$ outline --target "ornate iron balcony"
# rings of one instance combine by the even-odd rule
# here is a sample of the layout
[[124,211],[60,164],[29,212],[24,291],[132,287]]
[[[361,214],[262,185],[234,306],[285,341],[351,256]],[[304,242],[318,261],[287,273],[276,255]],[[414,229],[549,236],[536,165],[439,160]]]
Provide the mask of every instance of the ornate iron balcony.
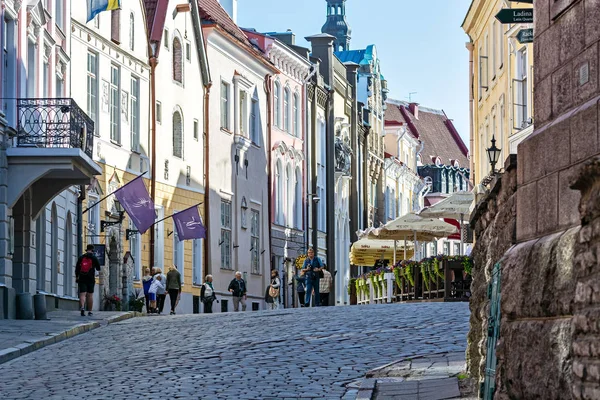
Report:
[[57,98],[53,99],[17,99],[17,147],[66,148],[78,148],[82,150],[91,158],[93,154],[94,122],[71,98]]

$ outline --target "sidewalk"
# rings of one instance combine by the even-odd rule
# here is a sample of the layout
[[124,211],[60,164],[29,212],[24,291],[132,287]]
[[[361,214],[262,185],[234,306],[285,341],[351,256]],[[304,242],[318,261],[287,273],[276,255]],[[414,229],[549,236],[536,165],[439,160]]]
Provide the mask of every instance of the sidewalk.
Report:
[[404,359],[367,372],[366,378],[361,382],[357,392],[356,400],[432,400],[461,399],[461,393],[459,387],[459,376],[465,367],[465,355],[463,351],[459,353],[450,353]]
[[94,312],[93,316],[81,317],[79,311],[56,311],[48,313],[48,320],[0,320],[0,364],[29,353],[38,349],[91,330],[140,315],[133,312]]

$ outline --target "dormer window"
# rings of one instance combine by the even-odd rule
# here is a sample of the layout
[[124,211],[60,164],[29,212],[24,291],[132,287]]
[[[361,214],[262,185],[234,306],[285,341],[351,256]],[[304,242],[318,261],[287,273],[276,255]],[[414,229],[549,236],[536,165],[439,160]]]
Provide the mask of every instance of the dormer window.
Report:
[[438,166],[438,167],[443,165],[441,159],[438,157],[436,157],[435,160],[435,165]]

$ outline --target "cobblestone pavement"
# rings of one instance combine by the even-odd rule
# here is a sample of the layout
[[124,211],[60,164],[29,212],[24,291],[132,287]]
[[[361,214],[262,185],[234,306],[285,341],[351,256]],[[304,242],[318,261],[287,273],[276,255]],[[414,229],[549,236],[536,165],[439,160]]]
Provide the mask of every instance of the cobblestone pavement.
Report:
[[[136,318],[104,327],[45,348],[0,365],[0,398],[69,399],[181,398],[224,399],[274,399],[297,398],[339,399],[346,394],[348,385],[364,377],[367,371],[403,358],[425,354],[459,352],[465,350],[469,311],[466,303],[423,303],[301,309],[264,312]],[[350,390],[345,398],[353,396]]]

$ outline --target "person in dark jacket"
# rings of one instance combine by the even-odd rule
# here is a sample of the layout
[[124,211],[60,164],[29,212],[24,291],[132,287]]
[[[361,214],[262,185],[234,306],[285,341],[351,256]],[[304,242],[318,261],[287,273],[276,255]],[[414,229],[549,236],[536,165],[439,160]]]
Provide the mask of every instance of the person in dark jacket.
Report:
[[320,305],[319,285],[320,273],[323,269],[323,265],[320,259],[315,257],[314,248],[309,248],[306,255],[308,256],[304,262],[303,269],[306,279],[305,307],[310,307],[310,302],[314,292],[314,306],[319,307]]
[[212,283],[213,279],[212,275],[207,275],[205,278],[205,282],[202,286],[201,293],[201,300],[204,305],[204,313],[212,313],[212,306],[214,301],[217,300],[215,291]]
[[242,279],[242,275],[240,271],[236,271],[235,278],[229,284],[228,291],[232,293],[233,299],[234,311],[237,312],[239,311],[239,304],[242,303],[242,311],[246,311],[246,305],[247,293],[246,282]]
[[144,275],[142,278],[142,282],[144,293],[146,304],[146,311],[149,315],[151,311],[150,307],[149,292],[150,287],[152,283],[153,277],[150,273],[151,272],[150,268],[146,267],[144,269]]
[[79,257],[75,269],[76,281],[78,284],[81,316],[85,316],[86,300],[87,302],[88,316],[92,316],[94,285],[95,287],[95,271],[100,271],[100,263],[94,253],[94,245],[88,245],[86,249],[86,253]]
[[169,295],[170,299],[171,310],[170,315],[174,315],[176,314],[175,310],[178,303],[181,295],[182,287],[181,275],[178,270],[176,265],[173,265],[171,269],[167,274],[166,289]]

